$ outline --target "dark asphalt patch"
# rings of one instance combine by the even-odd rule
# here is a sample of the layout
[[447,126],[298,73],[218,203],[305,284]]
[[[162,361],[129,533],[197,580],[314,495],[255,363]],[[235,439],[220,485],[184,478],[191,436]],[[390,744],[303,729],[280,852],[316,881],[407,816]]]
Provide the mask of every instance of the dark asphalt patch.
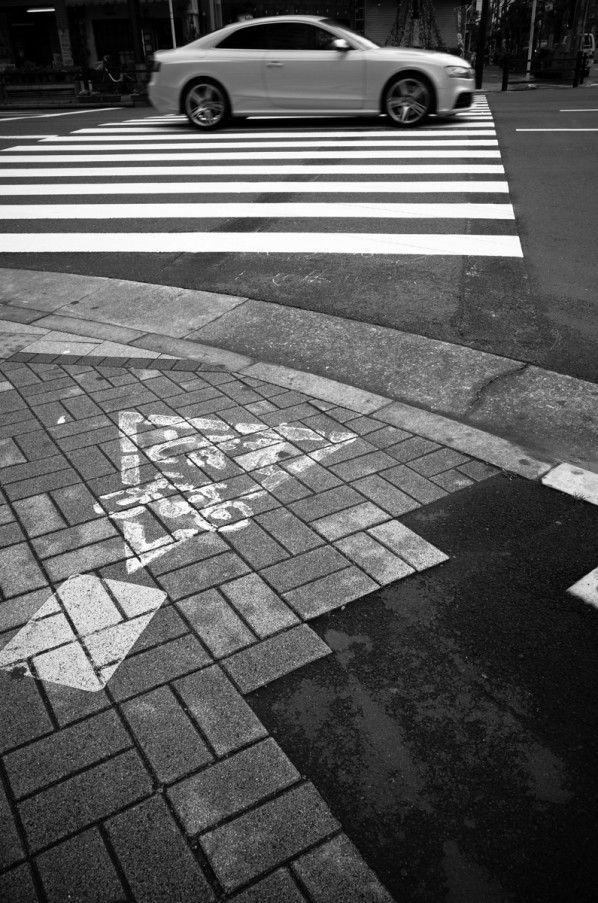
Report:
[[314,782],[364,856],[400,903],[504,901],[593,901],[598,878],[596,862],[598,778],[595,762],[598,710],[595,691],[598,675],[598,612],[565,593],[568,587],[598,564],[598,509],[536,484],[501,475],[403,517],[403,522],[451,556],[444,565],[400,582],[313,623],[334,654],[259,691],[250,698],[256,712],[299,769]]

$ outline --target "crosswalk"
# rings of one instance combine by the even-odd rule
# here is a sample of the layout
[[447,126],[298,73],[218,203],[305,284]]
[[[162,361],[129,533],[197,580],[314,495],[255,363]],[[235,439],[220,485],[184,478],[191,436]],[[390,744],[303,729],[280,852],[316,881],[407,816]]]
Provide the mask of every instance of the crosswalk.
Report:
[[29,144],[14,144],[0,152],[0,252],[13,253],[141,253],[204,253],[422,255],[457,255],[499,257],[523,257],[492,116],[485,98],[479,95],[471,111],[408,133],[374,126],[336,127],[331,119],[320,127],[298,128],[295,121],[286,129],[267,121],[199,136],[181,116],[149,116],[77,130],[65,136],[48,136]]

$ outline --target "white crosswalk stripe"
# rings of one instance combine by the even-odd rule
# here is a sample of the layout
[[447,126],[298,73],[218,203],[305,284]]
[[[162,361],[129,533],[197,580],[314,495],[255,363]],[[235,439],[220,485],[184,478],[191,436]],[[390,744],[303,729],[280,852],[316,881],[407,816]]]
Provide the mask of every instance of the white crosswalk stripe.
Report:
[[[471,109],[446,122],[406,132],[360,126],[335,130],[329,119],[321,130],[299,128],[294,120],[285,131],[268,120],[249,122],[249,128],[199,135],[182,116],[151,116],[79,129],[66,136],[44,136],[35,144],[17,144],[0,150],[0,253],[90,253],[242,253],[371,254],[523,257],[489,106],[481,95]],[[424,222],[424,227],[411,232],[408,222]]]

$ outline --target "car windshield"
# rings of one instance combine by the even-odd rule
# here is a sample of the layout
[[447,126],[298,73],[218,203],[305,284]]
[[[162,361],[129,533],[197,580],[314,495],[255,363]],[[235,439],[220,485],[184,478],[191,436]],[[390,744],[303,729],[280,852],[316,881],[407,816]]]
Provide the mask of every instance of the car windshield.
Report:
[[341,29],[351,37],[353,38],[357,38],[361,44],[374,48],[381,46],[365,36],[355,31],[343,22],[329,18],[320,20],[325,24]]

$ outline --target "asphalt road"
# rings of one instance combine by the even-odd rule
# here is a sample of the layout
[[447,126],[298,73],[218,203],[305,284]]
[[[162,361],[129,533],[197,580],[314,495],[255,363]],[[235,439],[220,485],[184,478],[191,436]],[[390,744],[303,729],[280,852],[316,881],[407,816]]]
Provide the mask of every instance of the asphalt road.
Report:
[[[598,130],[598,113],[597,88],[581,88],[576,91],[546,88],[536,91],[489,95],[525,257],[523,261],[508,258],[398,255],[201,253],[128,254],[124,237],[120,252],[111,254],[48,253],[0,254],[0,266],[42,269],[124,278],[208,290],[331,314],[443,340],[527,362],[593,382],[598,381],[598,342],[596,281],[598,266],[592,244],[597,231],[595,154]],[[150,109],[118,109],[62,115],[32,114],[23,119],[5,113],[0,125],[0,133],[8,137],[4,148],[20,140],[36,144],[35,134],[65,135],[76,129],[153,115]],[[261,122],[264,136],[273,131],[321,130],[377,126],[381,123],[342,120],[303,122]],[[217,220],[213,229],[276,231],[277,225],[266,218],[225,224]],[[513,227],[500,221],[469,222],[468,232],[499,234]],[[110,224],[82,221],[66,229],[108,232]],[[438,225],[434,216],[417,222],[418,232],[433,231]],[[271,195],[255,198],[255,202],[299,200],[301,196]],[[151,224],[126,222],[119,230],[151,231]],[[177,232],[187,227],[174,219],[162,222],[162,229]],[[231,138],[256,125],[250,121],[222,134]],[[338,229],[339,220],[320,220],[321,231]],[[368,232],[385,231],[384,221],[368,223]],[[389,196],[373,192],[367,202],[385,202]],[[344,222],[345,232],[358,231],[360,225]],[[4,227],[4,231],[28,228],[19,223]],[[450,200],[465,202],[469,197],[456,194]],[[40,222],[42,232],[56,226]],[[414,230],[398,222],[397,231]],[[99,199],[89,198],[90,212]],[[299,219],[296,231],[308,227]],[[160,204],[173,199],[161,195]],[[572,107],[583,112],[561,112]]]
[[371,866],[400,903],[584,903],[594,899],[598,873],[595,852],[598,835],[598,781],[594,758],[598,713],[595,690],[598,674],[598,611],[565,593],[568,587],[595,566],[598,559],[598,509],[530,482],[500,475],[403,517],[401,521],[451,556],[445,564],[380,591],[319,619],[314,625],[335,653],[251,695],[251,705],[299,769],[313,780]]

